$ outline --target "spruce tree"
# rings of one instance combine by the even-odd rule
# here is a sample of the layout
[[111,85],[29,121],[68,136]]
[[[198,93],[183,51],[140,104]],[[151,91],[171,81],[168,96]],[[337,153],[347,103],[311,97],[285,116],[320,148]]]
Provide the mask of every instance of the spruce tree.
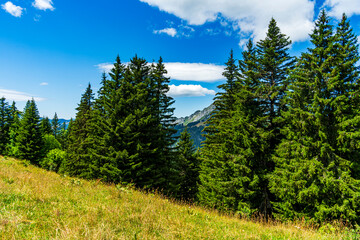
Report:
[[179,194],[182,199],[189,200],[195,200],[198,188],[199,178],[200,163],[199,158],[195,150],[194,143],[186,127],[181,134],[178,143],[177,142],[178,149],[177,149],[179,157],[179,179],[180,185]]
[[234,109],[234,94],[236,91],[237,82],[239,78],[238,67],[231,51],[223,74],[227,79],[225,83],[219,86],[220,92],[215,96],[214,103],[215,108],[212,115],[206,123],[207,125],[204,129],[206,139],[203,144],[202,153],[202,159],[200,175],[200,179],[201,183],[199,187],[198,198],[201,203],[224,210],[234,209],[234,201],[232,201],[232,197],[228,195],[228,190],[224,185],[232,180],[229,173],[231,170],[228,165],[229,156],[232,150],[230,149],[226,149],[226,144],[229,140],[230,136],[227,130],[231,123],[232,114]]
[[9,111],[9,121],[10,125],[9,134],[9,141],[7,145],[7,155],[17,157],[18,149],[16,145],[16,140],[20,123],[20,117],[21,113],[16,107],[16,105],[14,101],[13,102]]
[[41,130],[43,135],[49,134],[53,134],[52,127],[51,123],[48,117],[45,117],[41,119]]
[[115,182],[121,182],[122,173],[120,169],[124,169],[124,165],[126,164],[127,152],[125,146],[127,144],[124,135],[127,123],[123,121],[127,110],[123,100],[123,102],[119,104],[119,99],[126,96],[131,93],[125,91],[121,94],[118,93],[120,86],[125,87],[123,83],[125,67],[121,62],[120,57],[117,55],[114,66],[109,74],[111,79],[107,79],[105,72],[102,76],[101,87],[98,93],[98,97],[95,101],[94,106],[94,127],[92,136],[94,143],[91,149],[91,154],[94,158],[92,169],[93,175],[94,177],[104,179],[104,181]]
[[94,105],[94,120],[95,124],[93,132],[94,144],[91,153],[95,158],[94,169],[95,175],[107,181],[127,183],[132,183],[141,188],[169,190],[172,180],[171,168],[175,168],[174,159],[172,155],[173,147],[176,140],[173,136],[174,130],[173,108],[170,107],[173,102],[172,98],[167,96],[169,79],[164,76],[166,72],[161,58],[158,64],[149,65],[146,60],[135,56],[126,67],[122,64],[118,56],[108,78],[103,74],[100,91]]
[[5,155],[6,153],[6,147],[9,142],[10,138],[10,118],[9,120],[10,114],[10,110],[9,106],[4,97],[0,98],[0,155]]
[[90,82],[85,92],[81,98],[80,103],[76,109],[77,111],[75,121],[72,122],[70,128],[71,129],[68,137],[67,158],[61,167],[61,171],[69,174],[73,176],[78,176],[84,178],[90,179],[95,177],[92,169],[94,164],[91,152],[91,147],[93,147],[93,124],[97,124],[93,122],[93,113],[94,95],[92,91]]
[[60,127],[60,130],[59,131],[57,140],[59,141],[61,145],[63,150],[65,150],[67,145],[67,131],[66,122],[63,122]]
[[152,64],[150,72],[149,99],[153,99],[151,105],[150,104],[153,125],[153,129],[148,133],[151,137],[151,142],[157,146],[156,155],[152,161],[159,167],[153,170],[159,172],[153,175],[162,176],[163,183],[151,184],[166,191],[169,193],[175,194],[179,186],[178,186],[176,177],[178,172],[178,163],[174,153],[175,153],[174,147],[178,137],[174,136],[177,131],[175,129],[175,122],[176,118],[173,116],[174,112],[172,105],[174,103],[174,99],[168,95],[170,78],[166,77],[167,72],[161,56],[156,64]]
[[291,42],[287,36],[281,33],[280,29],[277,25],[276,21],[272,18],[269,24],[268,29],[265,39],[257,43],[257,66],[259,79],[258,100],[260,104],[262,121],[262,125],[257,133],[265,139],[267,143],[265,146],[260,140],[257,147],[262,147],[261,151],[254,153],[258,161],[254,170],[259,178],[258,189],[257,193],[259,201],[258,210],[266,216],[270,216],[272,211],[271,201],[274,199],[269,190],[267,175],[274,170],[274,164],[272,160],[272,155],[283,137],[280,131],[283,127],[284,123],[282,117],[282,112],[286,109],[286,105],[284,101],[284,97],[288,86],[288,76],[290,72],[294,67],[295,61],[289,54],[289,47]]
[[57,137],[58,139],[58,136],[60,132],[60,123],[58,118],[57,113],[55,113],[53,118],[51,122],[51,126],[52,132],[56,139]]
[[23,114],[22,114],[19,126],[18,134],[16,138],[16,143],[18,150],[18,158],[23,159],[29,160],[32,164],[38,164],[43,156],[43,138],[40,127],[40,119],[37,107],[34,99],[30,100],[26,104]]
[[360,200],[359,191],[359,181],[354,179],[355,173],[352,168],[359,154],[358,136],[359,122],[358,118],[359,110],[359,88],[358,84],[359,74],[358,69],[355,64],[359,58],[356,41],[346,19],[342,20],[335,34],[326,12],[322,11],[315,24],[315,28],[311,35],[312,48],[302,55],[296,68],[290,76],[292,83],[288,92],[287,102],[288,110],[283,115],[287,123],[283,131],[285,138],[278,148],[274,157],[276,168],[270,179],[271,190],[278,197],[278,202],[274,203],[279,218],[303,218],[321,222],[336,219],[341,219],[353,222],[358,221]]
[[[125,90],[131,92],[128,96],[122,100],[130,108],[125,117],[124,121],[128,123],[128,127],[132,130],[126,134],[127,144],[126,148],[128,153],[128,165],[125,170],[123,175],[127,181],[131,180],[139,187],[147,189],[161,189],[166,190],[168,171],[167,159],[162,158],[161,153],[164,147],[159,141],[157,130],[161,132],[159,119],[156,114],[160,111],[153,112],[154,108],[157,104],[156,91],[153,87],[155,83],[151,75],[151,69],[146,60],[135,56],[130,62],[125,73],[125,82],[119,93]],[[132,108],[127,104],[131,103]]]
[[[225,210],[239,211],[245,214],[250,214],[255,211],[266,216],[271,216],[272,210],[271,202],[273,198],[268,187],[267,175],[273,171],[274,166],[271,156],[282,137],[280,130],[282,126],[281,113],[285,108],[283,100],[287,84],[286,79],[294,64],[293,58],[289,56],[288,48],[291,43],[288,37],[281,33],[273,18],[270,22],[266,38],[258,43],[255,48],[250,40],[247,46],[247,51],[243,51],[243,59],[239,63],[236,83],[230,86],[231,80],[227,81],[225,89],[235,89],[235,91],[227,90],[222,96],[229,96],[227,101],[220,101],[220,103],[232,102],[231,106],[219,108],[208,122],[209,126],[204,129],[207,133],[203,153],[204,157],[201,174],[201,185],[199,189],[199,197],[200,201]],[[224,75],[231,79],[232,74],[228,74],[233,62],[230,57]],[[224,98],[215,99],[215,105],[220,105],[216,102]]]

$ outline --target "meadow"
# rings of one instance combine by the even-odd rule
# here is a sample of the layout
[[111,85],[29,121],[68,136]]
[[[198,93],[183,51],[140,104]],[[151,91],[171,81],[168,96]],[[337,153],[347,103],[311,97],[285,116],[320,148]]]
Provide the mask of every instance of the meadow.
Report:
[[145,193],[126,186],[104,184],[99,180],[87,181],[60,175],[12,158],[0,157],[0,239],[7,239],[357,239],[354,230],[329,226],[318,229],[310,227],[305,227],[300,223],[288,223],[253,221],[220,213],[216,211],[168,199],[156,193]]

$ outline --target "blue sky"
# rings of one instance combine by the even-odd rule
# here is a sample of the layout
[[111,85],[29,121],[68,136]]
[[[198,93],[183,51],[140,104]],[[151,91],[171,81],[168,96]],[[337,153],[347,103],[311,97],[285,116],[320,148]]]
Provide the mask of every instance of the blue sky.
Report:
[[52,117],[56,111],[59,117],[68,119],[75,116],[75,109],[86,86],[90,81],[94,91],[98,91],[102,71],[107,70],[117,55],[126,63],[135,53],[151,62],[162,56],[172,79],[170,93],[175,99],[175,115],[179,117],[188,115],[211,104],[218,85],[224,81],[221,73],[231,48],[236,58],[240,57],[244,42],[250,37],[258,40],[264,37],[268,23],[273,16],[276,20],[282,31],[293,39],[291,54],[297,55],[309,46],[308,37],[320,8],[326,8],[335,21],[344,12],[349,16],[355,32],[360,34],[360,5],[357,0],[324,0],[320,1],[300,0],[223,0],[221,4],[216,0],[104,0],[100,1],[70,0],[0,0],[0,97],[4,96],[10,101],[15,100],[20,110],[24,107],[26,100],[32,97],[36,100],[41,115]]

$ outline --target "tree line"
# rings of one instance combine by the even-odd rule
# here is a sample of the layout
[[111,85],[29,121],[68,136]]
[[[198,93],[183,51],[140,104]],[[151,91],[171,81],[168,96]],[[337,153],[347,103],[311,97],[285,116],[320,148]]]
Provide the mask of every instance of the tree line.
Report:
[[89,84],[78,105],[75,120],[71,120],[67,128],[61,127],[56,114],[51,122],[48,118],[41,119],[34,100],[28,101],[22,114],[17,110],[14,103],[10,106],[3,97],[0,102],[0,137],[1,141],[0,154],[25,159],[38,166],[67,175],[76,176],[87,179],[100,179],[105,182],[131,184],[138,188],[149,190],[158,190],[173,197],[186,200],[191,200],[195,198],[199,173],[199,159],[189,133],[185,130],[179,137],[175,137],[175,119],[172,106],[174,100],[166,94],[169,90],[169,78],[165,77],[166,71],[162,58],[155,64],[150,64],[144,59],[134,56],[126,66],[122,64],[118,55],[110,73],[102,76],[101,86],[96,98]]
[[359,69],[358,65],[359,53],[357,39],[345,14],[335,28],[325,11],[321,11],[313,31],[310,35],[311,47],[298,58],[289,56],[290,39],[281,32],[274,19],[270,22],[266,38],[255,44],[250,40],[237,65],[231,52],[224,72],[227,82],[220,86],[221,92],[216,96],[215,103],[216,108],[205,130],[206,138],[202,152],[202,158],[198,198],[201,203],[221,209],[233,211],[248,216],[256,213],[281,219],[304,219],[315,222],[331,221],[335,219],[359,223],[360,210],[359,167],[360,141]]
[[186,129],[177,139],[172,105],[174,101],[168,94],[170,80],[165,76],[166,70],[162,59],[152,64],[136,56],[125,66],[118,56],[110,73],[102,75],[101,86],[96,97],[89,84],[79,103],[75,120],[71,120],[67,129],[60,127],[56,115],[52,121],[46,118],[40,119],[34,100],[28,102],[22,114],[17,110],[14,103],[10,106],[3,97],[0,101],[0,154],[26,159],[32,163],[57,172],[87,179],[100,179],[106,182],[129,184],[148,190],[161,190],[164,194],[181,199],[189,200],[225,211],[235,212],[243,216],[261,215],[283,220],[292,219],[304,219],[314,222],[321,222],[339,219],[353,223],[360,223],[360,127],[359,51],[357,39],[346,16],[334,27],[326,12],[322,10],[310,35],[311,47],[297,58],[289,55],[290,39],[281,32],[274,18],[270,21],[265,39],[255,42],[249,40],[240,60],[236,60],[231,51],[223,74],[227,80],[221,85],[214,101],[215,108],[204,130],[205,140],[200,151],[196,151]]

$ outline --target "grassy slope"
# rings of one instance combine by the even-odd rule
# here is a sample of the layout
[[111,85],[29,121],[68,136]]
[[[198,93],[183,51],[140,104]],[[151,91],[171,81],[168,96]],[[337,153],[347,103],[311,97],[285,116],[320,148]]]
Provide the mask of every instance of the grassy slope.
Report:
[[105,185],[96,181],[90,182],[67,177],[62,177],[55,173],[46,171],[32,166],[25,166],[19,161],[10,158],[5,159],[0,156],[0,239],[340,239],[342,235],[335,235],[321,234],[312,230],[304,230],[295,226],[280,224],[261,224],[226,216],[198,207],[175,203],[154,194],[145,194],[134,190]]

